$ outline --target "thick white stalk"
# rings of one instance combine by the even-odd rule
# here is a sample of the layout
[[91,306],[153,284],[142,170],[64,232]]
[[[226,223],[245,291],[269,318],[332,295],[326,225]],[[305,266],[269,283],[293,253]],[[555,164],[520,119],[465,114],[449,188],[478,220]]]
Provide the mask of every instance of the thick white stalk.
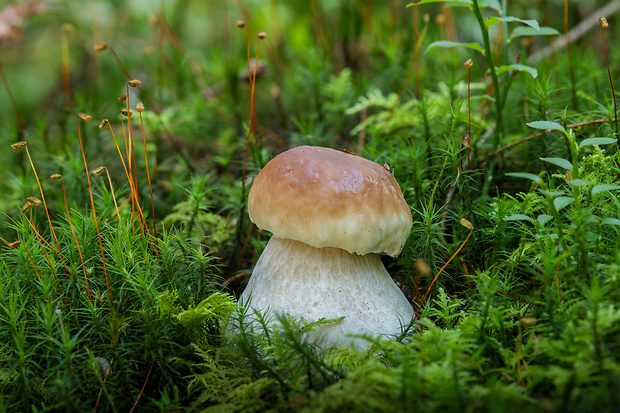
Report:
[[309,338],[323,348],[339,345],[354,345],[360,348],[367,346],[368,342],[358,338],[346,337],[350,334],[380,335],[390,338],[400,333],[403,325],[407,325],[413,316],[413,309],[401,291],[394,283],[384,267],[378,254],[357,255],[338,248],[316,248],[298,241],[272,237],[256,265],[247,287],[241,297],[240,302],[262,312],[269,311],[269,315],[286,313],[297,319],[303,318],[309,321],[316,321],[322,318],[329,319],[345,316],[344,320],[319,327]]

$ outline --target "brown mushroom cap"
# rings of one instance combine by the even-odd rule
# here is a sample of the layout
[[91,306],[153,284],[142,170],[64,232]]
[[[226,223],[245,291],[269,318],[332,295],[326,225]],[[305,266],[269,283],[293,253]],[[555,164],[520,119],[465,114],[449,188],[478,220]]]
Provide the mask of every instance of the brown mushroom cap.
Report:
[[334,247],[362,255],[370,253],[384,253],[395,256],[400,252],[410,232],[412,224],[411,212],[395,179],[387,169],[376,163],[355,155],[327,148],[304,146],[291,149],[275,157],[263,168],[254,181],[248,200],[249,217],[259,228],[270,231],[277,237],[297,240],[318,248]]

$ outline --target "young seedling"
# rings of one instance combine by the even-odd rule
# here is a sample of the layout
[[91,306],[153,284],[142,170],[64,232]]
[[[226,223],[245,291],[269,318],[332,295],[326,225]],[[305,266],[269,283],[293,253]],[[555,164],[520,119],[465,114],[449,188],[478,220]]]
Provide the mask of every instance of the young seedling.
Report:
[[599,25],[601,33],[604,50],[605,57],[609,78],[612,93],[612,97],[614,105],[614,114],[613,116],[615,123],[616,134],[618,134],[618,120],[617,115],[616,100],[615,95],[612,78],[609,66],[608,58],[606,49],[606,45],[604,35],[603,28],[608,28],[609,25],[605,17],[599,17]]
[[84,274],[85,284],[86,282],[86,289],[92,306],[93,302],[90,290],[89,285],[87,274],[81,249],[72,223],[67,201],[66,196],[66,192],[65,188],[64,181],[61,174],[55,174],[50,177],[53,181],[60,180],[62,184],[63,192],[63,196],[67,218],[78,252],[78,253]]
[[89,122],[92,117],[84,113],[79,113],[77,117],[78,137],[85,167],[86,175],[87,177],[93,217],[97,234],[100,248],[105,279],[111,307],[113,309],[113,302],[109,282],[102,239],[99,228],[94,201],[92,188],[89,171],[81,137],[80,120],[81,119],[85,122]]

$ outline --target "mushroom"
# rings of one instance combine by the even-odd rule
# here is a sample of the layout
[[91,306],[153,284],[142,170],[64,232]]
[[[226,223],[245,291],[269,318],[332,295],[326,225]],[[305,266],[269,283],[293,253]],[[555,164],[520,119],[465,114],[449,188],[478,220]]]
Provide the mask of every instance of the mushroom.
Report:
[[268,314],[285,314],[312,322],[322,319],[346,318],[339,321],[321,325],[308,338],[322,348],[343,344],[364,348],[368,342],[351,334],[389,337],[400,333],[413,316],[413,309],[402,292],[394,283],[381,261],[379,254],[384,253],[394,257],[399,254],[410,232],[412,224],[411,212],[395,179],[386,167],[350,153],[319,147],[301,146],[289,150],[273,158],[255,178],[248,199],[249,217],[256,226],[273,234],[256,265],[245,290],[240,298],[240,304]]

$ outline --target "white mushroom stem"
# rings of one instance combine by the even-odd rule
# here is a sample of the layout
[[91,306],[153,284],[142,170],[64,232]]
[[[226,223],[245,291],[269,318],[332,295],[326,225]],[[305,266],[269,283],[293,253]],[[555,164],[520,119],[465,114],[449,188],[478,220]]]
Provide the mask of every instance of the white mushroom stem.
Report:
[[400,333],[413,317],[413,309],[403,294],[390,277],[377,254],[357,255],[338,248],[316,248],[298,241],[272,237],[258,261],[248,284],[241,297],[240,302],[262,312],[269,310],[269,316],[286,313],[297,319],[303,318],[309,322],[346,316],[344,320],[319,327],[309,338],[323,348],[341,344],[354,345],[360,348],[368,346],[368,342],[362,339],[346,337],[351,334],[392,337]]

